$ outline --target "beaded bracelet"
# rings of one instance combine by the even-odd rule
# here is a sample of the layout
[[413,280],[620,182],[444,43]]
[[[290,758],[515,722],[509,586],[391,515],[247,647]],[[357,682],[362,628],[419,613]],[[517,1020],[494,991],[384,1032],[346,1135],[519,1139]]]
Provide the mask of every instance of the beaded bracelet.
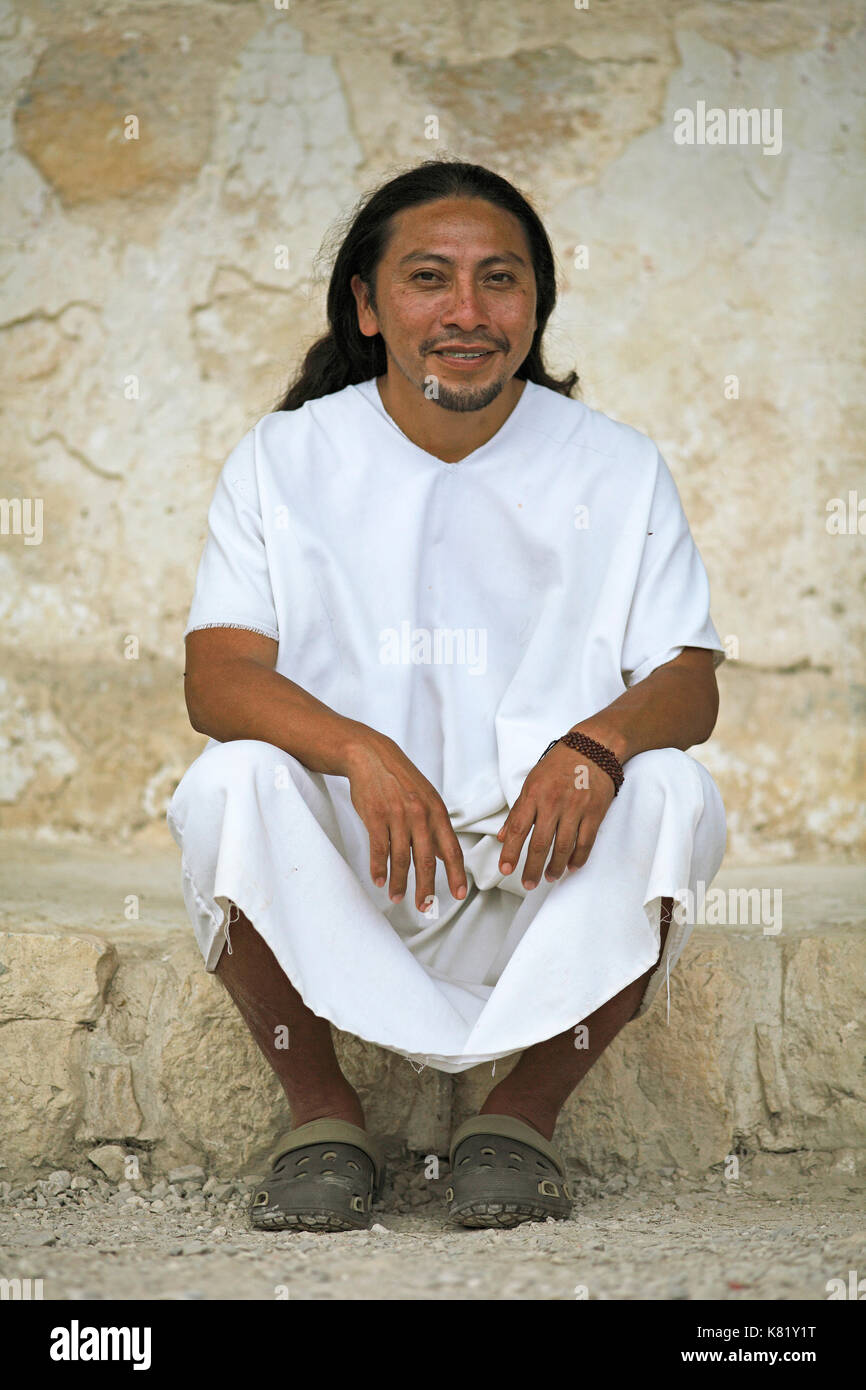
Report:
[[613,752],[602,744],[580,732],[572,731],[552,741],[538,760],[538,763],[557,743],[561,742],[582,753],[608,774],[614,783],[614,795],[617,795],[624,780],[624,772],[621,764]]

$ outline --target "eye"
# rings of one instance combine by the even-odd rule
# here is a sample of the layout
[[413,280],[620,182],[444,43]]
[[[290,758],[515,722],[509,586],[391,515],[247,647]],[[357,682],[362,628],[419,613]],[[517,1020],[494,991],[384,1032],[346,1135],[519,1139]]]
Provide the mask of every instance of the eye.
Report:
[[[430,276],[434,281],[439,279],[439,273],[431,270],[419,270],[410,277],[413,281],[422,276]],[[493,279],[504,280],[510,282],[514,282],[514,276],[508,272],[494,272],[486,278]],[[430,283],[430,281],[426,281],[423,283]]]

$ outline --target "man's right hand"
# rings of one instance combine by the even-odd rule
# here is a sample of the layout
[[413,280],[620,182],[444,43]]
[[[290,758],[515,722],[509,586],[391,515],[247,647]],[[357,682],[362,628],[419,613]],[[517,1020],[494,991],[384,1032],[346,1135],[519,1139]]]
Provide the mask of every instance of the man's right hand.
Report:
[[458,900],[466,897],[467,883],[462,852],[442,797],[393,739],[366,725],[356,729],[346,754],[344,774],[348,777],[352,803],[367,829],[370,842],[370,874],[377,887],[385,884],[390,856],[389,897],[396,903],[405,895],[410,861],[415,860],[416,908],[424,913],[433,899],[437,858],[444,862],[451,894]]
[[287,751],[311,771],[349,778],[352,802],[370,835],[370,874],[379,887],[385,884],[389,853],[391,861],[390,897],[398,902],[405,893],[411,853],[415,863],[416,907],[424,913],[434,895],[436,858],[444,861],[451,893],[461,900],[468,892],[462,852],[441,796],[393,740],[367,724],[343,716],[275,669],[279,648],[276,640],[239,627],[212,627],[192,630],[186,637],[185,695],[192,728],[221,742],[239,739],[263,740]]

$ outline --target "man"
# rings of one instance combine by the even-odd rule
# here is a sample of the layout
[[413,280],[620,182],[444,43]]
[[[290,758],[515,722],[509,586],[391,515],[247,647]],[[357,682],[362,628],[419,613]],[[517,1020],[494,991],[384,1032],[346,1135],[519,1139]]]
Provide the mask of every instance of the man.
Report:
[[186,700],[192,725],[210,739],[173,794],[167,818],[183,854],[183,892],[207,968],[218,973],[285,1089],[293,1120],[250,1211],[257,1227],[342,1230],[365,1225],[384,1176],[382,1155],[332,1049],[331,1024],[448,1073],[521,1051],[517,1064],[452,1138],[449,1212],[468,1226],[568,1216],[572,1202],[562,1157],[551,1141],[561,1105],[623,1024],[644,1012],[687,941],[691,924],[671,918],[672,899],[717,873],[725,845],[724,811],[713,778],[683,750],[710,737],[718,709],[715,668],[725,655],[709,614],[708,584],[670,473],[652,440],[569,397],[577,376],[558,381],[544,367],[541,339],[555,302],[554,259],[541,221],[513,185],[481,166],[433,159],[386,183],[361,205],[336,257],[328,297],[329,332],[310,348],[297,382],[234,448],[219,478],[187,628]]

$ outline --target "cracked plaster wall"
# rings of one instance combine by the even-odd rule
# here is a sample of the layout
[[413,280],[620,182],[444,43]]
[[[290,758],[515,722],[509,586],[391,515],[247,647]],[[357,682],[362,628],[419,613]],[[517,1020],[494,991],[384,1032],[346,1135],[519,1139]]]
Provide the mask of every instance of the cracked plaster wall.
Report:
[[[163,5],[0,3],[0,143],[6,210],[0,337],[5,443],[0,495],[44,500],[42,543],[0,533],[0,831],[165,839],[164,803],[203,742],[185,723],[181,638],[216,474],[240,435],[273,405],[304,345],[320,328],[324,283],[316,254],[326,230],[383,176],[440,150],[495,166],[532,196],[554,242],[563,293],[548,336],[551,366],[579,369],[583,400],[650,433],[671,465],[711,577],[715,624],[740,653],[721,670],[722,712],[712,744],[695,751],[718,779],[729,811],[729,855],[742,861],[857,857],[862,848],[864,536],[827,533],[827,500],[866,490],[862,464],[862,345],[853,328],[863,271],[855,250],[862,219],[865,35],[856,3],[593,4],[584,12],[544,0],[439,4],[296,0],[284,11],[241,1]],[[753,147],[675,147],[672,112],[702,99],[709,105],[781,108],[785,140],[777,157]],[[575,268],[574,246],[589,247],[589,268]],[[139,119],[139,140],[122,137],[130,113]],[[439,140],[424,138],[429,115],[439,118]],[[739,399],[725,399],[728,375],[739,378]],[[288,268],[275,268],[276,246],[288,247]]]

